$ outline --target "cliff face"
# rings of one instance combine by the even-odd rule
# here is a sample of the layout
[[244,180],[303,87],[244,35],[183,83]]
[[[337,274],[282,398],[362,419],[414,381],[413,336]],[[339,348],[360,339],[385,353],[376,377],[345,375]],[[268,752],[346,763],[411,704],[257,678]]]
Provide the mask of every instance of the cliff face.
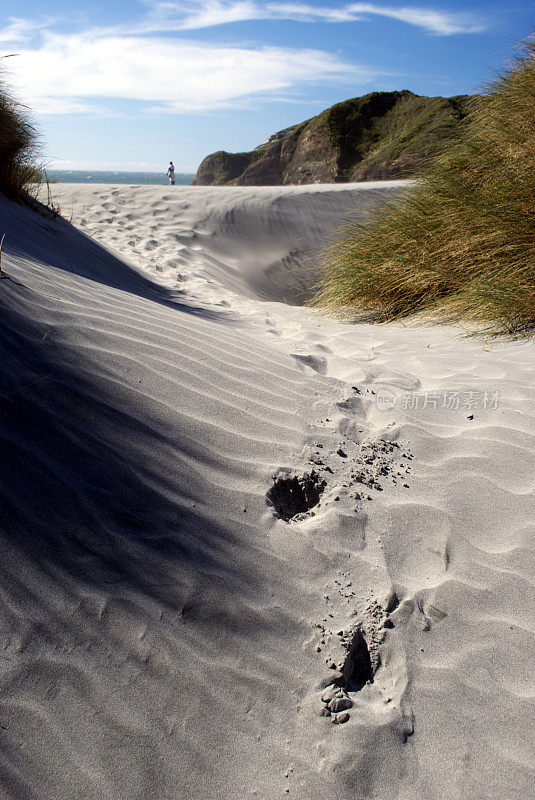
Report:
[[328,183],[410,177],[415,175],[438,151],[445,140],[453,134],[478,101],[478,97],[465,95],[450,98],[417,96],[408,91],[377,92],[336,104],[315,117],[271,136],[264,144],[249,152],[234,154],[221,151],[208,156],[202,162],[192,183],[198,185],[267,185]]

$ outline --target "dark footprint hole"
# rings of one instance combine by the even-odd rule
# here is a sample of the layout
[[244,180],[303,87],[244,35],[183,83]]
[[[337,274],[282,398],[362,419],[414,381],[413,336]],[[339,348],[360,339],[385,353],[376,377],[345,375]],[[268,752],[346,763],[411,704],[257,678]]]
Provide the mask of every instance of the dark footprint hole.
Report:
[[325,481],[314,471],[300,475],[283,474],[275,477],[273,485],[266,495],[268,502],[272,504],[278,516],[287,522],[297,515],[308,511],[317,504],[326,485]]
[[373,683],[375,669],[374,670],[365,637],[360,627],[355,630],[352,637],[347,655],[342,669],[343,681],[346,691],[360,691],[368,682]]
[[398,594],[394,589],[389,594],[384,605],[384,609],[386,613],[391,613],[397,609],[400,603],[400,600]]

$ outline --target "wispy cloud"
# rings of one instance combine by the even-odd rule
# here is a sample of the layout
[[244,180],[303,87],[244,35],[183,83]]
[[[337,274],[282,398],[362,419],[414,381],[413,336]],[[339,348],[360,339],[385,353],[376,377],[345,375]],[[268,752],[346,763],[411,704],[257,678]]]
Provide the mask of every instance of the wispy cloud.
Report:
[[248,0],[195,0],[188,2],[155,2],[143,24],[148,32],[166,27],[175,30],[186,30],[199,29],[243,21],[268,20],[292,20],[312,23],[317,22],[340,23],[364,21],[374,16],[389,18],[420,28],[434,35],[447,35],[482,32],[488,26],[483,18],[468,12],[453,12],[431,8],[407,6],[385,6],[373,3],[353,3],[323,7],[300,2],[270,2],[262,4]]
[[10,59],[12,78],[27,103],[38,113],[101,112],[102,99],[107,99],[107,110],[113,99],[142,102],[145,110],[174,113],[206,111],[238,104],[257,98],[268,100],[273,96],[293,91],[299,86],[324,80],[350,81],[354,84],[365,84],[377,76],[374,70],[348,63],[336,56],[320,50],[273,47],[252,48],[214,45],[210,43],[172,38],[99,36],[94,33],[79,35],[47,34],[41,46],[35,49],[21,48],[17,59]]
[[50,20],[38,22],[20,18],[13,17],[9,17],[4,26],[0,30],[0,45],[18,45],[29,40],[35,32],[50,26]]
[[363,3],[357,3],[347,7],[356,13],[383,16],[422,28],[433,34],[442,35],[448,35],[468,33],[478,33],[483,31],[488,27],[486,21],[468,12],[449,12],[427,8],[407,7],[396,8]]

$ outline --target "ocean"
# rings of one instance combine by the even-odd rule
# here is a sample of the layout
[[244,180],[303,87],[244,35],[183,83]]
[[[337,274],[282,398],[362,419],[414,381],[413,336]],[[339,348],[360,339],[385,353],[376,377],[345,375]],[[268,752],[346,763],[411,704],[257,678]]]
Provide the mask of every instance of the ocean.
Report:
[[[72,183],[99,183],[140,185],[138,184],[159,185],[169,185],[164,172],[134,172],[112,171],[80,170],[47,170],[46,175],[49,181]],[[175,177],[176,185],[189,185],[195,174],[176,172]]]

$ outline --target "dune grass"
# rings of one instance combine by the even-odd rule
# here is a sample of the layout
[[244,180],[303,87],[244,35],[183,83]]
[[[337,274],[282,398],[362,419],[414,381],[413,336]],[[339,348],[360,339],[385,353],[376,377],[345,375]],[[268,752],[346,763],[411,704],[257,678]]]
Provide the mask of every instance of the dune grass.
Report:
[[0,192],[12,199],[17,200],[22,199],[29,184],[38,181],[40,177],[40,170],[34,165],[37,152],[36,135],[35,130],[29,119],[25,108],[14,99],[4,82],[0,79]]
[[352,224],[325,253],[325,270],[314,304],[343,315],[369,311],[385,320],[406,317],[467,324],[474,331],[492,335],[525,333],[535,327],[535,38],[530,38],[522,47],[512,67],[488,88],[483,102],[473,111],[460,133],[401,200],[382,205],[365,225]]

